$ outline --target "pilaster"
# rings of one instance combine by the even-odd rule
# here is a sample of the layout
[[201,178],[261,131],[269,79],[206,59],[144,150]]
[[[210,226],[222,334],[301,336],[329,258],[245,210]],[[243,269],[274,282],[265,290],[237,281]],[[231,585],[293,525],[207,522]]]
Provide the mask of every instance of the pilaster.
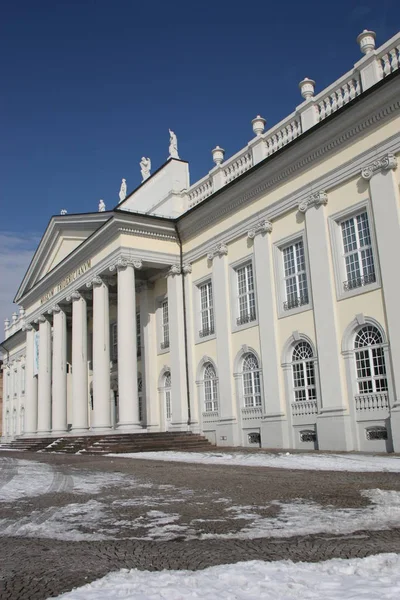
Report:
[[240,435],[236,407],[234,400],[234,390],[232,372],[231,329],[229,284],[228,259],[228,248],[226,244],[220,243],[210,250],[207,256],[209,262],[212,262],[213,276],[213,283],[214,309],[216,328],[216,342],[218,377],[219,405],[219,421],[217,425],[217,445],[234,446],[240,444]]
[[261,443],[263,447],[282,448],[289,447],[288,425],[282,405],[279,382],[279,366],[277,352],[276,309],[274,303],[272,261],[270,234],[272,230],[272,224],[268,221],[262,221],[248,232],[248,238],[254,240],[254,257],[257,286],[257,298],[262,374],[262,379],[264,403],[264,411],[261,429]]
[[319,448],[325,450],[353,449],[353,443],[351,434],[350,421],[344,400],[345,394],[342,383],[340,360],[341,354],[338,341],[335,308],[335,290],[332,284],[330,272],[330,254],[324,205],[329,201],[326,192],[322,190],[312,194],[304,201],[298,205],[300,213],[305,213],[306,229],[312,289],[318,360],[321,388],[321,408],[317,420],[317,427]]
[[[373,212],[382,282],[382,291],[384,300],[394,383],[394,397],[391,401],[392,413],[392,426],[398,419],[397,430],[393,437],[396,451],[400,451],[400,446],[396,448],[396,438],[400,440],[400,317],[398,305],[400,294],[400,284],[396,272],[396,261],[400,254],[400,234],[399,230],[400,216],[400,200],[397,180],[394,172],[397,167],[397,158],[392,154],[387,154],[377,159],[363,168],[361,174],[362,178],[369,182],[370,195]],[[398,416],[393,413],[399,412]]]

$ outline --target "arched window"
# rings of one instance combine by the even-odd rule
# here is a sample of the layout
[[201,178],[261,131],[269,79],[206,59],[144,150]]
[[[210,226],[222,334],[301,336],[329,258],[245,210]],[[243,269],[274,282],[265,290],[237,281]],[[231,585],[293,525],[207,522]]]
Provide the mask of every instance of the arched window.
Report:
[[165,416],[167,421],[170,421],[172,417],[171,394],[171,374],[168,370],[164,375],[164,388],[165,410]]
[[367,394],[388,391],[385,360],[382,335],[378,329],[372,325],[365,325],[360,329],[356,335],[354,343],[358,391],[359,394]]
[[242,365],[243,379],[243,390],[244,404],[245,408],[258,407],[262,405],[261,398],[260,373],[258,360],[253,353],[248,353],[244,356]]
[[205,412],[209,412],[218,411],[218,384],[215,369],[213,365],[210,362],[205,364],[204,369],[204,390]]
[[294,397],[295,401],[308,401],[317,399],[316,390],[315,365],[314,367],[315,359],[312,347],[307,341],[300,341],[295,346],[292,353],[292,369],[293,375]]

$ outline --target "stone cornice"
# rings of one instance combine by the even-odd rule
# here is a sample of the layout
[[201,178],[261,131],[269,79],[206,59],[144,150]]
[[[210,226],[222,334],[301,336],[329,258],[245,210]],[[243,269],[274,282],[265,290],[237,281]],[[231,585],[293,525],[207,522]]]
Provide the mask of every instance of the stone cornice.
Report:
[[298,209],[300,213],[306,213],[307,210],[312,207],[317,207],[321,205],[326,205],[328,201],[328,196],[325,191],[321,190],[308,196],[307,198],[298,205]]
[[362,178],[366,180],[370,180],[376,173],[383,171],[393,170],[397,168],[397,159],[393,153],[389,153],[374,161],[362,169],[361,174]]
[[256,226],[248,230],[247,235],[248,239],[253,239],[255,238],[257,234],[267,233],[271,233],[272,231],[273,226],[271,222],[266,220],[264,220],[259,222]]
[[224,256],[228,254],[228,249],[227,245],[222,242],[220,242],[212,249],[207,253],[207,259],[212,262],[214,258],[218,256],[220,257]]

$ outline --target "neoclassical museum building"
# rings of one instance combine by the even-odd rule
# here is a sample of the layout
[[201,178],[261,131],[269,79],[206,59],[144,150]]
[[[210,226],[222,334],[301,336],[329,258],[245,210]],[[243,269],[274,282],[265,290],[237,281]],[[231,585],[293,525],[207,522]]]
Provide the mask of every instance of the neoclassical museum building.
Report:
[[228,159],[219,145],[212,151],[213,167],[200,181],[190,183],[188,163],[179,158],[176,134],[170,130],[169,160],[152,173],[149,158],[143,157],[140,164],[143,182],[129,194],[123,179],[118,204],[109,211],[101,200],[98,213],[53,215],[14,299],[20,308],[6,324],[2,345],[4,364],[3,441],[20,436],[81,435],[114,431],[128,432],[199,431],[216,445],[331,450],[400,451],[400,170],[400,33],[376,49],[374,32],[364,31],[357,37],[361,58],[346,74],[316,95],[315,82],[307,78],[300,83],[299,104],[292,114],[268,130],[261,115],[252,120],[252,137],[246,147]]

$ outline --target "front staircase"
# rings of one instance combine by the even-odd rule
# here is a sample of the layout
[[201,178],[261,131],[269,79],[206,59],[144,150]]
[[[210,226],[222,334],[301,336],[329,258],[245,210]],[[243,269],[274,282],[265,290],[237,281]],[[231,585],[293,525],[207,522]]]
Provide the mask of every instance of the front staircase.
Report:
[[210,450],[214,447],[204,436],[188,432],[161,432],[159,433],[136,433],[77,436],[52,437],[40,438],[18,438],[8,443],[0,444],[0,450],[11,450],[37,452],[75,454],[79,453],[96,454],[102,455],[112,453],[130,453],[152,451],[199,451]]

